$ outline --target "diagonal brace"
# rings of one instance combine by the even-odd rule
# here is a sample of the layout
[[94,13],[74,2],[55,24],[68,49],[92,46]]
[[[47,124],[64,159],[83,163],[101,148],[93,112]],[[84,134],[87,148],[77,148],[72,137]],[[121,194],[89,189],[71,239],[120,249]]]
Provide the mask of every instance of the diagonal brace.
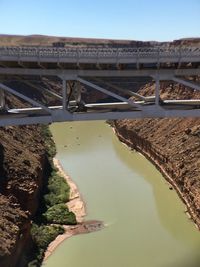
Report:
[[197,84],[191,81],[189,81],[176,77],[171,78],[174,79],[172,80],[178,83],[182,84],[193,89],[198,90],[200,91],[200,85]]
[[95,89],[96,90],[97,90],[103,93],[111,96],[123,102],[125,102],[129,104],[130,106],[137,107],[140,109],[142,108],[141,105],[138,104],[134,102],[134,101],[120,96],[101,87],[90,82],[83,79],[79,77],[78,76],[77,81],[78,81]]
[[104,81],[98,78],[93,79],[100,82],[101,82],[108,86],[109,86],[114,89],[127,94],[131,96],[133,96],[142,101],[146,101],[147,97],[142,96],[139,94],[132,91],[126,89],[122,89],[122,88],[116,85],[112,84],[108,82],[104,82]]
[[53,96],[54,96],[59,99],[61,100],[62,98],[63,97],[54,92],[50,90],[39,85],[32,84],[31,82],[18,78],[19,81],[22,82],[27,85],[33,88],[35,88],[35,89],[40,91],[41,92],[46,92]]
[[4,89],[3,91],[0,87],[0,109],[4,109],[5,107],[5,98]]
[[24,95],[9,87],[1,83],[0,84],[0,88],[1,88],[7,92],[8,92],[28,102],[35,106],[39,106],[40,107],[49,113],[52,113],[52,111],[47,107],[40,103],[39,103],[36,101]]

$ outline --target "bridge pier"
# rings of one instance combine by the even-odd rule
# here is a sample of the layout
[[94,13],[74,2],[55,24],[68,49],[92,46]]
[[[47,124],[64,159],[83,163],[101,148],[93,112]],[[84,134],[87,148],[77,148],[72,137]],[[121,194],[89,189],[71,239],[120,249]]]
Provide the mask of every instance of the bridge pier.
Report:
[[78,81],[77,80],[74,86],[73,94],[76,102],[79,103],[80,103],[81,99],[81,83]]
[[66,110],[67,106],[67,83],[65,79],[63,79],[62,82],[62,104],[63,110]]
[[81,92],[82,94],[81,88],[81,84],[79,81],[63,78],[62,79],[62,106],[63,110],[70,110],[70,106],[69,105],[71,99],[74,103],[74,107],[78,107],[78,106],[81,101]]
[[4,90],[0,88],[0,110],[4,110],[5,108],[5,95]]
[[156,75],[155,88],[155,104],[158,106],[160,102],[160,81],[159,74]]

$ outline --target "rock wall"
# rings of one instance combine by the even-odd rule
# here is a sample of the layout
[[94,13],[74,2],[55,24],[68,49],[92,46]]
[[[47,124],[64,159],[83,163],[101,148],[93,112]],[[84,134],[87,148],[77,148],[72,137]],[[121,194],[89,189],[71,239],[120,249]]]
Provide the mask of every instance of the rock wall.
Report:
[[0,222],[0,267],[6,267],[23,266],[22,261],[19,265],[19,260],[21,260],[23,253],[28,249],[31,244],[30,231],[31,223],[31,219],[37,210],[43,185],[48,177],[49,168],[44,139],[41,134],[41,126],[24,126],[22,127],[10,127],[0,128],[0,209],[1,217]]
[[[114,126],[116,133],[121,141],[125,143],[133,149],[139,151],[155,164],[165,177],[175,188],[180,196],[186,204],[189,212],[197,226],[200,228],[200,157],[200,119],[194,119],[190,118],[186,119],[177,118],[175,119],[154,119],[132,120],[119,120],[114,122]],[[161,97],[166,97],[170,95],[173,98],[182,96],[182,98],[186,97],[188,94],[193,98],[199,97],[198,93],[194,91],[188,91],[183,86],[173,85],[174,89],[170,83],[164,83],[162,86]],[[154,91],[153,85],[149,84],[140,90],[140,93],[145,95],[148,92]]]
[[30,241],[30,222],[28,214],[22,210],[16,200],[11,196],[5,196],[1,194],[0,197],[0,229],[1,233],[0,244],[0,266],[4,267],[4,266],[8,267],[13,266],[17,266],[23,250]]
[[[0,127],[0,216],[0,267],[20,267],[27,266],[25,255],[28,250],[32,247],[32,242],[30,234],[31,224],[31,219],[35,214],[39,206],[42,192],[51,171],[51,167],[48,158],[47,144],[44,131],[44,127],[39,125],[30,125],[32,126],[8,127]],[[31,95],[36,99],[38,98],[51,105],[54,100],[51,96],[47,96],[39,91],[29,89],[22,83],[17,81],[13,82],[8,80],[7,83],[10,86],[14,86],[19,92],[24,91],[26,94]],[[9,94],[6,94],[6,102],[9,107],[26,107],[29,105],[25,102],[22,102],[20,99]],[[56,79],[49,85],[56,88],[60,86]],[[52,140],[48,140],[48,146],[54,145]],[[44,84],[48,88],[48,84]]]

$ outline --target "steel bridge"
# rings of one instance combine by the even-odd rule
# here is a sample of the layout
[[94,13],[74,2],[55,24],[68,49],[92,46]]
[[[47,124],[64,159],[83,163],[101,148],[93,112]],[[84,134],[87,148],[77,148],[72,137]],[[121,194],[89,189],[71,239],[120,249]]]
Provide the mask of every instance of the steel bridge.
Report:
[[[176,100],[168,99],[162,100],[160,96],[160,81],[169,81],[173,83],[179,83],[193,90],[200,90],[200,84],[196,81],[200,74],[200,47],[188,46],[159,45],[150,47],[126,48],[128,47],[114,48],[99,46],[89,46],[79,45],[60,48],[50,47],[10,47],[0,47],[0,126],[42,123],[49,123],[61,121],[99,120],[133,118],[138,118],[187,117],[200,117],[200,99],[192,99]],[[138,93],[134,85],[139,81],[144,83],[148,81],[155,82],[155,92],[154,96],[143,96]],[[35,84],[34,81],[44,76],[47,79],[56,78],[61,85],[60,90],[55,91],[44,86]],[[42,92],[45,95],[50,95],[55,98],[58,104],[50,106],[43,101],[27,94],[29,89]],[[5,95],[9,93],[21,99],[29,105],[22,108],[8,107]],[[107,101],[102,102],[100,101],[88,102],[83,99],[84,90],[89,90],[91,95],[95,91],[107,96]],[[132,79],[132,88],[125,88],[120,85],[113,84],[112,79],[125,80]],[[21,91],[16,88],[15,81],[19,81],[21,85],[26,86],[26,90]]]

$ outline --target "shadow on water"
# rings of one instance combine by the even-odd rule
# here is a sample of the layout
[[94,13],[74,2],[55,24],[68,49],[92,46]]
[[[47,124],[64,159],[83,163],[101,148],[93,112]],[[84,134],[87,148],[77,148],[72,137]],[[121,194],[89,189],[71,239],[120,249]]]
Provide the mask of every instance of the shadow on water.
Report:
[[[132,156],[127,156],[127,150],[129,149],[122,145],[120,147],[117,139],[114,135],[112,139],[113,143],[113,147],[116,153],[116,156],[131,170],[136,173],[142,178],[143,177],[151,186],[155,202],[157,213],[161,224],[170,234],[174,238],[191,246],[195,248],[200,247],[200,234],[192,222],[187,221],[190,220],[184,212],[184,207],[178,209],[173,206],[176,205],[178,197],[174,191],[169,190],[168,185],[164,186],[162,178],[160,173],[153,168],[151,163],[146,160],[146,163],[144,167],[145,160],[143,156],[138,157],[138,153],[134,151],[128,151]],[[200,267],[200,256],[197,265],[184,265],[187,263],[182,263],[181,267]],[[171,266],[162,266],[165,267],[173,267]],[[176,267],[180,267],[177,264]],[[180,201],[179,206],[180,208]],[[179,213],[182,212],[182,214]]]

